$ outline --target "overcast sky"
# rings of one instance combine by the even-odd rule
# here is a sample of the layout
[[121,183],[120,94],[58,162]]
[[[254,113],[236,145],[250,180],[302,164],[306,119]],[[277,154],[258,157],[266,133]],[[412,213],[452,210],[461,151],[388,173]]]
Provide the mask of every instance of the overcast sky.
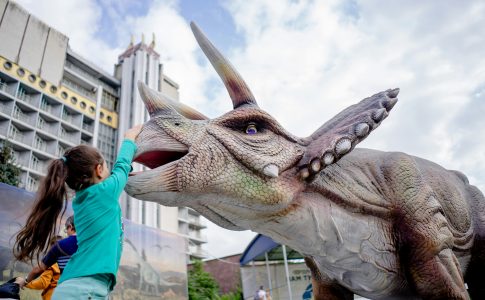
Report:
[[[198,47],[189,27],[189,21],[196,21],[209,37],[234,64],[251,88],[260,106],[274,116],[288,130],[299,136],[306,136],[342,109],[370,95],[389,88],[401,87],[400,100],[384,123],[359,146],[390,151],[400,151],[432,160],[449,169],[458,169],[465,173],[472,183],[485,191],[485,35],[485,2],[447,0],[417,1],[300,1],[296,0],[174,1],[85,0],[81,1],[53,0],[20,0],[22,5],[47,23],[69,36],[72,49],[112,73],[117,57],[129,44],[132,33],[139,42],[142,32],[149,43],[153,31],[156,36],[156,50],[160,53],[166,74],[180,84],[181,100],[211,117],[219,116],[232,108],[227,92]],[[222,256],[242,252],[253,236],[252,232],[230,232],[210,223],[207,232],[209,243],[204,247],[211,256]]]

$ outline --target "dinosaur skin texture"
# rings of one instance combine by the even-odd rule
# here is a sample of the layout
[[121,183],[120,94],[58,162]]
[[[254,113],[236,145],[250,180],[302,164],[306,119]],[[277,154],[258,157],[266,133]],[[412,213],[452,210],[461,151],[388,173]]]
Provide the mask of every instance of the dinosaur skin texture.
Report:
[[485,257],[485,198],[476,187],[470,185],[463,174],[445,169],[429,161],[398,152],[385,152],[353,148],[385,119],[397,101],[398,89],[383,91],[344,110],[307,138],[298,138],[287,132],[270,115],[259,108],[254,97],[238,73],[207,39],[194,23],[192,28],[199,43],[227,87],[235,109],[218,118],[209,119],[199,112],[152,90],[140,82],[139,90],[151,117],[136,140],[139,147],[134,160],[152,169],[130,175],[126,190],[132,197],[169,206],[189,206],[224,228],[235,230],[251,230],[268,236],[301,252],[311,270],[315,299],[353,299],[354,293],[372,299],[469,299],[465,282],[473,299],[485,299],[484,279]]

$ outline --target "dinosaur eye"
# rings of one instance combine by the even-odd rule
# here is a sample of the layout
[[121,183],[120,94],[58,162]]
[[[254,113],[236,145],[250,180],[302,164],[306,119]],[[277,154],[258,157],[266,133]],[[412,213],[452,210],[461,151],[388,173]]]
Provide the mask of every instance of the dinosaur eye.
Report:
[[257,133],[258,132],[257,128],[255,124],[249,124],[246,128],[245,132],[249,135],[252,135]]

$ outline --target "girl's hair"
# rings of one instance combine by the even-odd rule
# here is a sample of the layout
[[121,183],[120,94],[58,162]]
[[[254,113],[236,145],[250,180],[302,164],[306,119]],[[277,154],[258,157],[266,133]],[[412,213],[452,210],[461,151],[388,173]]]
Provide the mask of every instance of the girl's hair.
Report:
[[65,200],[67,200],[67,190],[66,185],[75,191],[82,190],[94,184],[94,178],[93,173],[97,165],[103,163],[103,158],[96,148],[86,145],[79,145],[66,151],[63,157],[53,160],[49,165],[47,175],[44,177],[37,193],[37,197],[32,210],[23,229],[18,233],[14,247],[14,256],[19,260],[24,261],[28,259],[32,260],[35,256],[38,260],[40,254],[48,249],[49,243],[52,237],[56,234],[59,215],[65,211]]

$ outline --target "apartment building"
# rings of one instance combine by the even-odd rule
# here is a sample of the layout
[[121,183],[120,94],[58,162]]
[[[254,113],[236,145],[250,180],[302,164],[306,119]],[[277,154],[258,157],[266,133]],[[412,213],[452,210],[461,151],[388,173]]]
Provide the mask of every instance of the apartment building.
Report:
[[[143,39],[136,45],[132,42],[120,56],[113,76],[70,49],[68,37],[44,23],[13,1],[0,0],[0,143],[8,139],[13,148],[16,161],[21,167],[21,187],[31,191],[36,191],[41,178],[45,173],[49,160],[57,158],[67,149],[79,144],[90,144],[100,149],[110,167],[114,162],[123,132],[135,124],[143,123],[149,118],[136,88],[136,82],[141,79],[152,88],[178,100],[178,85],[163,73],[163,66],[159,60],[159,54],[154,50],[155,41],[147,45]],[[121,203],[125,217],[137,223],[180,234],[187,239],[187,252],[190,258],[203,258],[201,245],[207,241],[200,231],[206,227],[198,213],[188,208],[173,208],[145,202],[124,196]]]

